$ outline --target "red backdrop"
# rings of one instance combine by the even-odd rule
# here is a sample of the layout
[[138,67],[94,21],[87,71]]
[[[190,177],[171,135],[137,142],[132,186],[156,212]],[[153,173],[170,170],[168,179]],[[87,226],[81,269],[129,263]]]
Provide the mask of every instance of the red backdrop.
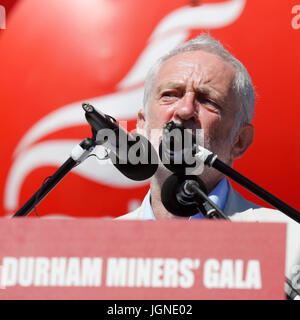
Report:
[[[143,82],[146,71],[157,57],[179,43],[207,30],[218,39],[239,59],[244,63],[252,77],[257,93],[257,99],[254,123],[256,134],[254,143],[244,157],[235,163],[235,168],[260,185],[298,209],[300,205],[298,194],[299,168],[299,105],[300,31],[291,23],[296,14],[291,11],[298,1],[218,0],[189,1],[185,0],[148,1],[128,0],[119,1],[99,0],[82,1],[78,0],[46,0],[40,1],[30,0],[8,1],[0,0],[7,13],[6,29],[0,31],[0,52],[1,156],[1,176],[0,187],[2,215],[12,214],[35,192],[45,178],[53,173],[67,158],[73,146],[84,138],[90,135],[90,129],[85,120],[81,105],[81,101],[89,101],[104,112],[120,120],[129,120],[129,129],[134,129],[136,112],[142,105]],[[135,207],[143,198],[148,188],[147,182],[136,183],[124,178],[113,166],[100,165],[99,161],[92,157],[68,175],[47,197],[37,208],[41,216],[59,215],[70,216],[117,216]],[[264,203],[238,186],[238,190],[248,198],[262,204]]]

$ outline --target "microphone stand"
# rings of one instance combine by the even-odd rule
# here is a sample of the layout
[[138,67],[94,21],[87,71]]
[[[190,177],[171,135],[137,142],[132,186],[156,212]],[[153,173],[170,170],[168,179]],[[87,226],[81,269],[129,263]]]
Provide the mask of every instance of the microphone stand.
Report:
[[[95,138],[87,138],[73,148],[71,155],[63,164],[40,188],[12,217],[23,217],[27,216],[50,191],[63,179],[65,175],[69,172],[75,167],[84,161],[93,150],[96,144]],[[93,132],[94,137],[94,129]]]
[[42,185],[34,194],[12,217],[24,217],[28,215],[44,198],[72,169],[84,161],[90,154],[94,149],[96,145],[101,144],[101,142],[96,141],[97,131],[98,127],[95,127],[95,119],[90,120],[88,113],[92,110],[88,104],[82,104],[83,110],[84,108],[86,118],[91,126],[92,130],[92,138],[86,138],[73,148],[70,156],[56,172],[44,183]]
[[204,164],[216,169],[236,182],[254,194],[294,220],[300,224],[300,214],[298,211],[282,201],[247,178],[217,158],[217,155],[211,153],[205,158]]
[[184,193],[198,203],[201,208],[204,208],[205,212],[206,212],[205,217],[209,219],[219,219],[230,220],[222,211],[212,200],[210,200],[206,193],[201,189],[200,185],[197,180],[188,180],[184,181],[182,189]]
[[[97,134],[100,129],[105,129],[105,123],[100,126],[94,111],[93,107],[87,103],[83,103],[82,106],[85,112],[86,119],[91,126],[92,130],[92,138],[86,138],[73,148],[71,155],[63,164],[35,193],[12,217],[22,217],[27,216],[54,187],[75,167],[84,161],[90,154],[94,149],[96,145],[102,144],[106,141],[97,140]],[[115,120],[109,116],[103,115],[105,119],[105,122],[109,122],[111,118],[114,122]]]

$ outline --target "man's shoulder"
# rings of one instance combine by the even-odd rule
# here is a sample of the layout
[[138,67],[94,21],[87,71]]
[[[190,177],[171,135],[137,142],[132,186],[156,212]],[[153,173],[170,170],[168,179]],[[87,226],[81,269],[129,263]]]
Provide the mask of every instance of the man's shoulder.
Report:
[[258,205],[245,199],[245,198],[230,186],[230,188],[227,203],[224,210],[227,215],[229,216],[231,220],[235,221],[272,222],[292,222],[293,220],[286,215],[281,212],[277,210],[264,207]]
[[228,195],[226,203],[224,210],[225,214],[229,216],[229,217],[243,212],[260,209],[261,207],[254,203],[247,200],[232,187],[230,183],[229,184],[228,183],[229,187]]

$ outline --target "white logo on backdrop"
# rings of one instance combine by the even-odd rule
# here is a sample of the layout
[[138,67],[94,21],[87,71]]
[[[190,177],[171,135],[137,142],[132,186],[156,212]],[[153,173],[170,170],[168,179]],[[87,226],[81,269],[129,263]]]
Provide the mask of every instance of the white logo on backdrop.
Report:
[[[246,0],[232,0],[221,3],[205,4],[195,7],[186,6],[173,11],[162,19],[156,27],[149,39],[148,44],[142,52],[133,67],[118,85],[119,92],[85,100],[97,107],[104,113],[108,114],[117,119],[135,119],[138,111],[142,104],[143,96],[143,83],[148,69],[158,58],[189,38],[189,29],[211,29],[224,27],[233,23],[239,18],[245,6]],[[78,142],[73,140],[51,140],[33,145],[38,140],[52,133],[65,128],[87,124],[81,105],[81,100],[57,109],[41,119],[26,133],[19,143],[14,153],[14,162],[10,170],[6,185],[4,204],[5,208],[10,211],[17,209],[20,190],[27,175],[36,168],[48,165],[60,166],[69,156],[72,149]],[[146,184],[145,180],[141,182],[132,181],[121,174],[114,166],[107,164],[99,166],[98,161],[91,161],[87,160],[73,170],[74,173],[87,179],[106,185],[122,188]]]
[[6,29],[6,11],[4,6],[0,5],[0,29]]

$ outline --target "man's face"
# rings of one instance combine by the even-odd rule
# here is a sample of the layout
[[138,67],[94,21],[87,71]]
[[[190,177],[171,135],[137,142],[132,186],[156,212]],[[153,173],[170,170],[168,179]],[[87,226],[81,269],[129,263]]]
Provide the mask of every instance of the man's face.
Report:
[[231,133],[235,118],[236,108],[236,104],[232,87],[232,83],[235,76],[235,69],[221,58],[213,54],[202,51],[193,51],[179,54],[170,58],[164,62],[159,71],[153,85],[152,90],[148,104],[147,127],[147,135],[151,138],[151,129],[162,129],[166,122],[172,120],[178,123],[182,123],[186,128],[193,129],[203,129],[204,133],[204,137],[205,147],[218,155],[225,163],[230,163],[231,159]]
[[[236,71],[232,66],[216,55],[202,51],[192,51],[179,54],[168,59],[162,65],[153,84],[148,104],[147,116],[142,109],[138,115],[138,132],[146,132],[157,151],[162,135],[162,129],[167,122],[172,120],[176,123],[181,123],[186,129],[202,129],[204,133],[204,147],[218,155],[218,158],[230,166],[234,159],[240,158],[251,144],[253,139],[254,130],[251,124],[243,125],[233,134],[233,129],[236,124],[236,117],[238,106],[232,86]],[[223,175],[216,170],[205,166],[200,176],[205,184],[209,192],[214,188]],[[152,181],[161,185],[171,173],[161,163]]]

